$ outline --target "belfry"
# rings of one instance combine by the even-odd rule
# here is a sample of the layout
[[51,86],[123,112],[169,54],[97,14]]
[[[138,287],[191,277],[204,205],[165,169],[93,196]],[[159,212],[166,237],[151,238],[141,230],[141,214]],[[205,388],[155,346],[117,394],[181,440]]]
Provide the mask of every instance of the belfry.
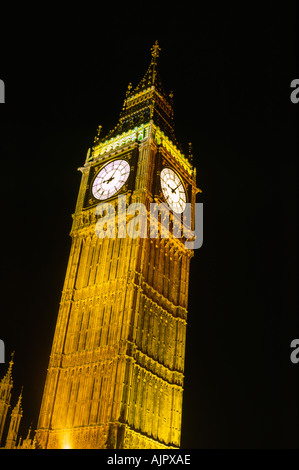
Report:
[[[175,137],[173,115],[173,93],[166,94],[160,79],[157,65],[160,49],[157,41],[152,48],[150,64],[143,78],[135,88],[129,84],[117,125],[107,134],[102,136],[100,125],[92,148],[88,150],[84,166],[80,168],[82,176],[71,232],[72,242],[49,363],[36,434],[39,445],[44,449],[73,448],[85,449],[162,448],[176,448],[180,447],[189,275],[189,267],[193,252],[185,248],[183,238],[163,235],[163,220],[159,218],[159,237],[135,237],[98,237],[95,228],[99,217],[96,210],[99,204],[107,201],[113,205],[117,214],[120,194],[126,205],[141,203],[148,209],[151,203],[166,203],[170,210],[170,224],[180,223],[187,202],[194,208],[196,195],[196,172],[189,154],[185,157]],[[189,227],[194,226],[194,209]],[[127,214],[125,224],[133,215]]]

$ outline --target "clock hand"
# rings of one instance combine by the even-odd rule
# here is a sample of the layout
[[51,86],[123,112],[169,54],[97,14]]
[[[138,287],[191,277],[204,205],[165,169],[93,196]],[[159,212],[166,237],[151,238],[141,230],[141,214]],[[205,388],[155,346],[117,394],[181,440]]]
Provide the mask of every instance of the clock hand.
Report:
[[108,180],[104,180],[103,183],[108,183],[114,179],[114,178],[112,175]]
[[104,183],[108,183],[114,179],[114,176],[116,172],[118,169],[119,168],[116,168],[111,176],[108,180],[102,182]]
[[176,188],[172,188],[168,183],[166,183],[169,188],[171,189],[172,193],[174,193],[180,184],[181,183],[178,184]]
[[180,185],[181,184],[180,181],[176,188],[172,189],[172,193],[174,193]]
[[167,186],[172,190],[173,189],[166,181]]
[[111,179],[114,179],[115,172],[118,170],[118,167],[117,167],[111,177]]

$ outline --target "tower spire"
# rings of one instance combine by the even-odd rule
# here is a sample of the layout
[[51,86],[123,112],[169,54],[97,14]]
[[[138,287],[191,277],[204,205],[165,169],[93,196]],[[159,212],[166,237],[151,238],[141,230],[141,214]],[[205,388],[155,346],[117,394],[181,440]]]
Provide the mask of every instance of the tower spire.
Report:
[[94,147],[101,142],[108,140],[129,130],[140,125],[153,121],[170,140],[179,148],[179,145],[175,136],[174,128],[173,109],[173,92],[166,93],[160,79],[157,62],[161,49],[157,39],[150,50],[151,54],[151,61],[143,77],[138,84],[134,87],[129,83],[120,115],[119,120],[115,127],[105,135],[97,140]]
[[151,49],[152,61],[151,59],[152,72],[152,83],[150,84],[154,85],[156,77],[156,73],[157,73],[156,69],[157,65],[157,60],[159,56],[159,52],[161,51],[161,47],[160,49],[157,39]]
[[159,56],[159,53],[161,50],[160,46],[159,48],[158,40],[156,40],[154,45],[152,46],[151,51],[152,57],[154,58],[155,62],[156,60]]
[[23,387],[22,385],[21,390],[18,400],[17,404],[15,408],[19,411],[21,411],[21,404],[23,391]]
[[11,416],[9,428],[7,436],[5,448],[12,449],[16,448],[16,446],[18,434],[20,423],[23,413],[22,406],[21,404],[22,400],[23,386],[22,386],[20,395],[19,396],[17,404],[15,406],[12,411]]
[[11,356],[11,360],[10,360],[8,369],[5,375],[0,382],[0,446],[1,442],[7,415],[9,407],[10,407],[11,393],[13,385],[12,375],[12,371],[14,352],[12,352]]
[[9,376],[11,376],[12,367],[14,363],[13,361],[14,357],[15,351],[12,351],[11,355],[11,359],[9,363],[9,367],[7,372],[7,376],[11,377]]
[[8,383],[12,382],[12,367],[14,363],[13,359],[14,357],[14,352],[15,354],[14,350],[11,354],[11,360],[10,360],[6,375],[5,375],[1,381],[1,383]]

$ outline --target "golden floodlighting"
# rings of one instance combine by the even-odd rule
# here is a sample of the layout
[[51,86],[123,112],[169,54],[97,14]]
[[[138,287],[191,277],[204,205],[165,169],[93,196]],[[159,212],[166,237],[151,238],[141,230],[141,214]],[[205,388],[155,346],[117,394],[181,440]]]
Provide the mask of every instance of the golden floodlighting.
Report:
[[[180,447],[181,431],[190,260],[194,251],[185,248],[183,238],[161,237],[162,222],[159,218],[159,235],[156,239],[135,237],[98,237],[95,229],[98,218],[96,207],[101,201],[109,201],[117,213],[118,195],[124,195],[124,204],[143,203],[146,217],[152,202],[165,203],[165,195],[181,208],[171,212],[172,221],[178,220],[187,203],[192,208],[191,229],[194,229],[194,210],[197,190],[195,169],[191,159],[183,153],[174,133],[172,93],[166,94],[160,81],[157,64],[160,48],[157,41],[152,49],[150,65],[142,80],[135,88],[129,85],[118,123],[108,134],[101,137],[101,125],[82,169],[82,177],[71,232],[72,242],[48,368],[36,435],[39,445],[45,449],[113,449],[132,448],[167,449]],[[124,223],[129,224],[130,216],[126,215]]]

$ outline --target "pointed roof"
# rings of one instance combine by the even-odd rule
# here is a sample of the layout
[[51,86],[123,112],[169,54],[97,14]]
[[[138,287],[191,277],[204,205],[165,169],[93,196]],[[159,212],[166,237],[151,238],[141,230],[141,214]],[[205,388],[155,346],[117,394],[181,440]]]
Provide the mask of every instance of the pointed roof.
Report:
[[159,56],[159,52],[161,49],[158,44],[157,40],[153,46],[152,45],[151,52],[152,58],[149,66],[143,78],[139,83],[129,95],[130,96],[134,95],[154,85],[156,89],[164,92],[157,66],[157,60]]
[[134,89],[130,83],[127,89],[123,106],[117,125],[107,135],[100,138],[98,133],[95,139],[95,144],[102,142],[129,130],[135,127],[153,120],[156,125],[178,146],[174,132],[173,109],[173,95],[171,91],[168,95],[164,89],[158,71],[157,60],[161,49],[157,40],[151,49],[151,62],[144,76]]
[[22,414],[23,410],[22,411],[22,406],[21,404],[22,400],[23,386],[22,386],[20,394],[18,400],[17,404],[15,406],[12,411],[12,414]]
[[2,379],[0,383],[2,384],[6,383],[7,384],[12,384],[12,367],[14,363],[13,360],[14,354],[14,350],[11,354],[11,360],[10,360],[8,369],[5,375]]

